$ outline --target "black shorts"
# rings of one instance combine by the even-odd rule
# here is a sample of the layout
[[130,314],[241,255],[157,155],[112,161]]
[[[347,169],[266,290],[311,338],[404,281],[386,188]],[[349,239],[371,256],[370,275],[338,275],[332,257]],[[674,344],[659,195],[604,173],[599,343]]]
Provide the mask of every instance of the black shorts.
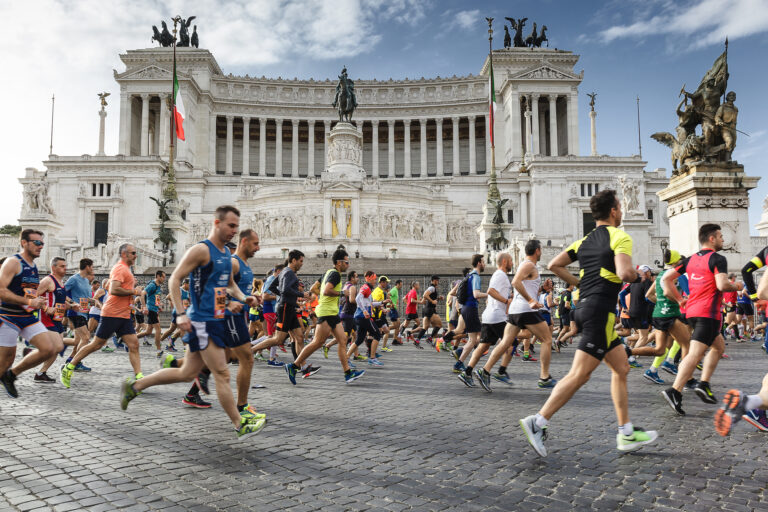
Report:
[[703,343],[710,347],[720,333],[720,329],[721,321],[712,318],[702,317],[692,317],[687,319],[694,330],[690,339]]
[[385,316],[383,314],[382,317],[378,318],[375,319],[375,323],[378,328],[381,328],[389,325],[387,320]]
[[227,348],[235,348],[250,342],[250,337],[246,317],[247,313],[240,312],[225,317],[225,323],[227,334],[224,338],[224,341]]
[[406,319],[407,321],[416,320],[419,318],[417,313],[409,313],[407,314],[406,315]]
[[589,299],[583,299],[572,313],[579,334],[578,349],[583,351],[599,360],[603,359],[610,350],[622,345],[621,340],[615,330],[615,312],[614,308],[591,306]]
[[680,317],[677,318],[684,324],[687,325],[689,325],[689,323],[685,315],[683,314],[682,313]]
[[76,316],[69,316],[67,317],[72,325],[72,328],[75,329],[82,327],[85,327],[87,324],[87,320],[85,317],[78,315],[74,315]]
[[482,324],[481,324],[477,306],[470,306],[464,305],[461,310],[461,316],[464,320],[465,324],[465,331],[467,334],[478,333],[482,332]]
[[651,323],[653,328],[664,332],[668,332],[674,324],[679,317],[653,317]]
[[534,325],[545,321],[539,312],[533,311],[531,312],[527,312],[516,314],[508,314],[507,322],[521,329],[525,329],[529,325]]
[[288,332],[302,327],[297,316],[295,306],[285,304],[281,304],[277,309],[277,318],[276,327],[278,331],[284,332]]
[[147,316],[147,321],[148,325],[152,325],[159,324],[158,313],[159,312],[155,311],[149,310]]
[[623,328],[628,330],[632,328],[632,325],[631,320],[632,319],[623,317],[622,319],[621,317],[621,324]]
[[737,303],[737,314],[744,316],[754,316],[754,306],[750,303]]
[[503,338],[505,329],[507,322],[499,322],[501,323],[489,324],[483,323],[481,328],[480,343],[491,345],[495,345],[499,340]]
[[367,335],[372,336],[375,340],[380,340],[381,334],[374,321],[372,318],[355,318],[356,330],[356,334],[355,345],[360,346],[365,342]]
[[423,313],[423,317],[430,319],[431,319],[432,316],[436,314],[436,310],[434,307],[430,308],[429,307],[424,309]]
[[135,313],[135,322],[138,324],[143,324],[145,323],[145,319],[143,314],[141,313]]
[[724,304],[725,313],[730,313],[735,311],[736,309],[734,305],[732,305]]
[[108,317],[102,315],[95,333],[96,338],[107,340],[114,335],[120,337],[126,335],[135,334],[134,325],[130,318]]
[[563,328],[568,327],[570,323],[570,310],[566,310],[561,313],[560,314],[559,318],[560,322],[560,327]]
[[319,324],[326,322],[332,331],[341,322],[341,318],[337,315],[333,315],[331,316],[322,316],[317,318]]
[[631,326],[635,329],[649,329],[649,324],[647,317],[631,317],[630,322]]
[[349,337],[351,334],[355,329],[355,324],[354,317],[344,317],[340,319],[342,320],[341,321],[345,332]]

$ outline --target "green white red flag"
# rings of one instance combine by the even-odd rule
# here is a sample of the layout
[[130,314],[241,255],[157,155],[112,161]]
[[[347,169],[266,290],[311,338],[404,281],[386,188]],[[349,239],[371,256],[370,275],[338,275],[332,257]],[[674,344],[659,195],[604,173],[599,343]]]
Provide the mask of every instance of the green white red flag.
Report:
[[176,71],[175,61],[174,60],[173,93],[173,108],[176,137],[181,140],[185,140],[184,129],[183,124],[185,113],[182,97],[179,91],[179,84]]

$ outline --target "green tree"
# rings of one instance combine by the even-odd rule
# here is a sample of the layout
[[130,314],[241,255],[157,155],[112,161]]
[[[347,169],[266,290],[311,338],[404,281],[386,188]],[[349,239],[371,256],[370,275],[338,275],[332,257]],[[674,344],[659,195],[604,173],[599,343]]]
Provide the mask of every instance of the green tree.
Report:
[[18,236],[21,232],[21,226],[17,225],[6,224],[0,228],[0,234],[5,234],[9,235]]

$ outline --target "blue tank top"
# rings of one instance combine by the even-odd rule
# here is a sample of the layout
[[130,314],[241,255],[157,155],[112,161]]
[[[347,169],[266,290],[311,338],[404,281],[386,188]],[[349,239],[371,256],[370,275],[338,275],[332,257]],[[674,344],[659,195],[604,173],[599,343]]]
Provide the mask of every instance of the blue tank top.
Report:
[[[20,261],[21,269],[13,278],[8,287],[10,291],[17,295],[30,298],[37,296],[36,292],[39,284],[39,277],[36,265],[30,265],[22,258],[20,254],[13,255]],[[0,302],[0,313],[18,316],[33,316],[34,312],[27,310],[20,305],[4,302]]]
[[[233,258],[237,259],[239,266],[239,271],[232,276],[234,281],[246,297],[251,295],[252,291],[253,278],[253,274],[252,270],[247,263],[243,261],[240,257],[235,254]],[[245,314],[249,313],[246,306],[244,309]],[[227,315],[231,314],[229,310],[227,310]]]
[[[50,327],[54,322],[59,325],[63,319],[65,314],[64,307],[67,297],[65,289],[53,275],[49,275],[54,284],[54,290],[48,293],[48,307],[52,307],[56,310],[52,316],[47,315],[43,309],[42,314],[43,324]],[[52,324],[46,323],[46,318],[50,323]]]
[[186,312],[191,321],[203,322],[223,320],[225,316],[227,297],[226,289],[229,281],[232,268],[230,250],[225,247],[222,253],[211,241],[206,239],[201,242],[208,247],[210,259],[209,263],[190,272],[189,276],[191,305]]

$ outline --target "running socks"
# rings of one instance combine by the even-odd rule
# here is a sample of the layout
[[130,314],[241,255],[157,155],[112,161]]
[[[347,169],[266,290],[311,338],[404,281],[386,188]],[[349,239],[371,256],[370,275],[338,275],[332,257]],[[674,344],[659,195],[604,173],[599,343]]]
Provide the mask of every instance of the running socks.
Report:
[[546,427],[548,424],[548,420],[544,417],[541,414],[537,413],[534,420],[536,424],[537,427],[542,428]]
[[665,349],[665,354],[663,354],[655,358],[652,363],[651,368],[656,369],[658,369],[661,365],[666,359],[667,356],[670,352],[668,348],[666,351]]
[[745,406],[744,406],[746,410],[751,410],[756,409],[763,406],[763,401],[760,395],[748,395],[745,401]]
[[631,436],[634,432],[634,428],[632,423],[630,422],[629,422],[624,425],[620,425],[618,429],[620,434],[627,436]]
[[439,327],[434,327],[432,330],[431,338],[436,338],[441,328]]

